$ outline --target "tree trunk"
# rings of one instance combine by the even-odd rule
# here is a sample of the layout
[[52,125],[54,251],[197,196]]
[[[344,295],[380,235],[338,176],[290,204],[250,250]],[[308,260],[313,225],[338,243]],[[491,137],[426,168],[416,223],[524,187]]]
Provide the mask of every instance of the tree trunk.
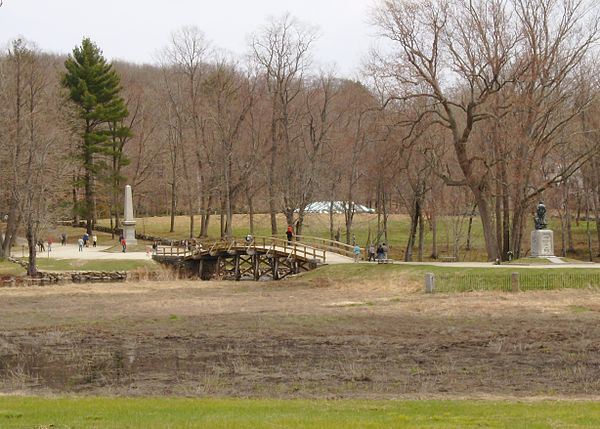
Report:
[[346,203],[344,203],[345,213],[345,220],[346,240],[346,244],[350,244],[352,229],[354,213],[354,203],[350,200]]
[[6,228],[2,244],[0,258],[5,258],[11,255],[11,247],[15,240],[16,234],[18,229],[18,225],[20,220],[20,216],[18,212],[18,201],[15,196],[13,191],[11,194],[9,205],[9,212],[8,212]]
[[522,244],[523,232],[525,225],[525,221],[526,207],[523,201],[519,201],[514,204],[513,216],[512,231],[512,249],[515,260],[522,256]]
[[28,258],[27,275],[30,277],[37,277],[37,272],[36,259],[37,251],[36,247],[37,241],[33,226],[30,221],[28,222],[26,235],[28,246]]
[[419,222],[419,229],[418,250],[418,261],[421,262],[423,261],[424,245],[424,224],[423,213],[421,209],[420,211],[418,220]]
[[330,240],[334,240],[335,233],[334,232],[334,218],[333,209],[334,205],[333,204],[333,194],[330,201],[329,214],[329,226],[330,236]]
[[[595,189],[592,193],[593,200],[594,204],[594,209],[596,228],[598,244],[598,256],[600,256],[600,190],[597,182],[596,184]],[[598,171],[597,169],[593,171]],[[596,180],[597,181],[597,177]]]
[[176,184],[174,179],[171,185],[171,199],[170,228],[169,232],[174,232],[175,221],[176,201]]
[[567,252],[575,252],[574,246],[572,230],[572,225],[570,205],[570,198],[569,200],[570,191],[567,180],[565,184],[565,213],[566,221],[567,243],[567,247],[568,245]]
[[208,231],[211,213],[211,208],[213,199],[212,195],[207,198],[203,200],[203,205],[202,210],[201,221],[200,238],[204,238],[208,237]]
[[503,185],[502,188],[502,208],[503,212],[502,223],[503,231],[502,254],[503,260],[508,260],[508,254],[511,250],[511,246],[510,223],[510,202],[507,175],[506,167],[506,163],[503,159],[501,171],[501,177]]
[[77,191],[77,187],[73,186],[72,191],[73,213],[73,221],[74,225],[78,225],[80,220],[80,211],[79,207]]
[[590,196],[592,199],[592,206],[594,213],[596,228],[597,237],[598,243],[598,251],[597,255],[600,256],[600,178],[598,177],[598,173],[600,157],[597,156],[591,159],[590,166],[591,172],[590,189]]
[[[499,244],[503,243],[503,239],[502,232],[503,234],[502,215],[502,185],[499,180],[496,185],[496,194],[494,198],[495,206],[495,226],[496,240]],[[496,256],[498,260],[503,260],[503,256],[499,247],[499,254]]]
[[86,150],[85,159],[84,189],[85,195],[85,208],[86,228],[86,232],[90,235],[92,234],[93,218],[94,201],[94,197],[92,187],[92,175],[91,171],[92,167],[92,155]]
[[472,229],[473,219],[475,215],[477,204],[474,204],[470,214],[469,217],[467,234],[466,247],[466,251],[470,251],[471,249],[471,245]]
[[412,205],[411,221],[408,239],[404,260],[406,262],[412,261],[413,250],[416,239],[417,224],[419,219],[420,208],[420,204],[418,198],[415,198],[413,206]]
[[432,242],[432,247],[431,258],[435,260],[436,259],[438,258],[437,239],[437,219],[435,209],[432,211],[431,220]]
[[389,247],[388,234],[388,215],[387,204],[387,200],[385,192],[383,192],[383,198],[382,202],[383,212],[383,229],[384,241]]
[[486,249],[488,260],[494,260],[498,253],[498,244],[494,232],[494,221],[488,204],[484,197],[479,192],[475,196],[481,219],[485,241]]
[[589,199],[590,198],[586,197],[586,230],[588,249],[588,253],[589,261],[592,262],[593,260],[592,239],[592,237],[590,227],[590,212]]
[[250,193],[247,189],[246,196],[247,194],[247,198],[249,217],[249,231],[251,235],[254,235],[254,211],[253,198]]
[[303,224],[305,214],[304,209],[305,206],[299,209],[298,214],[298,218],[296,224],[296,236],[302,236]]
[[220,237],[221,239],[225,238],[226,231],[226,227],[225,222],[226,222],[225,217],[225,202],[223,198],[221,198],[220,219]]
[[276,114],[277,110],[274,102],[273,107],[271,129],[271,140],[270,161],[268,175],[269,206],[271,227],[271,235],[276,236],[278,232],[277,227],[277,218],[276,220],[277,210],[275,200],[275,169],[277,157],[277,121]]

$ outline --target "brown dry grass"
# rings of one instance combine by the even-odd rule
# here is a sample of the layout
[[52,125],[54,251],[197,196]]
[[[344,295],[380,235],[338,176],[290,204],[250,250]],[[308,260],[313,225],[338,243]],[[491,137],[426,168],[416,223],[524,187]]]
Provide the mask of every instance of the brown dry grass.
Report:
[[426,295],[414,292],[414,286],[397,281],[370,281],[345,285],[331,281],[306,281],[301,278],[289,281],[257,283],[246,282],[142,281],[125,283],[0,289],[0,384],[2,392],[118,394],[219,395],[253,397],[383,398],[402,397],[593,397],[600,387],[597,369],[600,362],[600,293],[590,290],[518,293],[484,293]]

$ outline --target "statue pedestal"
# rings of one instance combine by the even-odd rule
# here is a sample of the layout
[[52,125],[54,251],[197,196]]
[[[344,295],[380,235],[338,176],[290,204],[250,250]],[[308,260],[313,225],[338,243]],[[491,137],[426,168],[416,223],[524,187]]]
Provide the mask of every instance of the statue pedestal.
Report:
[[135,226],[136,222],[134,221],[124,221],[122,222],[123,230],[123,237],[125,238],[127,245],[133,245],[137,244],[137,240],[135,236]]
[[553,231],[548,229],[543,229],[541,230],[533,230],[531,233],[531,257],[550,257],[554,256],[554,248]]

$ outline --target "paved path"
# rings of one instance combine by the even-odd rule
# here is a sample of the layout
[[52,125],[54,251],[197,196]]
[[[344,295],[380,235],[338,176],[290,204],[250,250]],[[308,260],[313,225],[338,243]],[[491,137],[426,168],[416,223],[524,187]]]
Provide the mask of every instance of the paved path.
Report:
[[[111,246],[84,247],[81,253],[78,249],[78,245],[69,244],[62,246],[59,244],[53,244],[51,253],[49,251],[49,257],[57,259],[78,259],[93,260],[102,259],[125,260],[147,260],[151,259],[151,255],[144,252],[128,252],[124,253],[120,252],[105,252],[104,250],[109,249]],[[41,258],[48,257],[48,252],[47,251],[43,253],[38,253],[38,257]]]

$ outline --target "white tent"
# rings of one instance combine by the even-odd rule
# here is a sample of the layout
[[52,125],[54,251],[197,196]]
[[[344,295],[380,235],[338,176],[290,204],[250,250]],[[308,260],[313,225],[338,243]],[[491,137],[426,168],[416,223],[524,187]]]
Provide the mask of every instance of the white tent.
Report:
[[[332,213],[343,213],[348,208],[350,203],[342,201],[319,201],[308,204],[305,208],[305,213],[329,213],[331,209]],[[360,204],[352,203],[354,206],[354,213],[375,213],[375,210]]]

